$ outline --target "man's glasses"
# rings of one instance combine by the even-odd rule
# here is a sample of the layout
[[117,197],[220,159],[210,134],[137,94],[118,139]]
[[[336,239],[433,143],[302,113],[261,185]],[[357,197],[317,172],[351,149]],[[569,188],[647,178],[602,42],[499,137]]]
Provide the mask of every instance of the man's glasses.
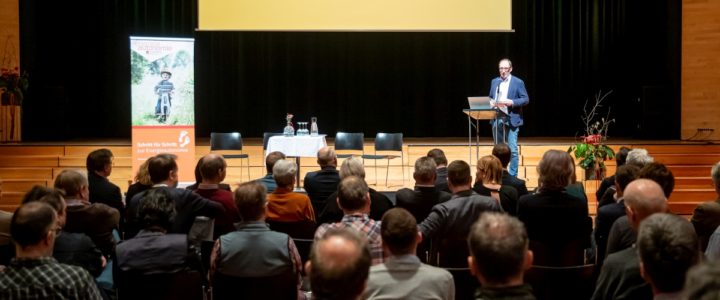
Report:
[[511,68],[509,67],[499,67],[499,70],[508,70]]

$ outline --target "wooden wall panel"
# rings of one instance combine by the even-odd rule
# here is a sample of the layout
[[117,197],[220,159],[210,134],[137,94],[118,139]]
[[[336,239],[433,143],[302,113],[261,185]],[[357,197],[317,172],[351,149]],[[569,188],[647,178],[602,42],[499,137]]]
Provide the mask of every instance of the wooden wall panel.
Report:
[[[681,96],[682,102],[681,125],[681,135],[684,140],[693,137],[703,139],[720,140],[720,92],[720,71],[717,67],[720,63],[720,5],[720,1],[704,0],[682,0],[682,29]],[[697,132],[697,128],[708,128],[715,130],[712,132]]]
[[19,67],[19,61],[14,61],[19,59],[19,0],[0,0],[0,55],[2,55],[7,47],[8,55],[12,55],[11,65],[4,65],[0,67],[4,68],[11,67],[9,68]]

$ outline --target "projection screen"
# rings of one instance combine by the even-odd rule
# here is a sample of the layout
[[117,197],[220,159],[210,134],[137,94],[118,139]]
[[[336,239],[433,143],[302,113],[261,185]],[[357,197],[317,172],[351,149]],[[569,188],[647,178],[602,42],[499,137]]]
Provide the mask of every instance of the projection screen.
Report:
[[512,1],[508,0],[325,0],[199,0],[199,30],[216,31],[492,31],[499,32],[512,31],[511,13]]

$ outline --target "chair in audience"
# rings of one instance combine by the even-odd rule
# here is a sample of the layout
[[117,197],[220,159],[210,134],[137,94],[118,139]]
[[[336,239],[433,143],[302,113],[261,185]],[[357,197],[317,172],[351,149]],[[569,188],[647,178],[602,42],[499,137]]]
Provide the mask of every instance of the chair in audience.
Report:
[[[243,144],[241,134],[238,132],[223,133],[215,132],[211,133],[210,152],[221,151],[222,156],[226,159],[240,159],[240,168],[241,172],[240,177],[242,177],[242,160],[247,159],[247,172],[248,180],[250,180],[250,168],[249,155],[243,152]],[[232,152],[232,154],[225,154],[228,152]]]
[[303,263],[303,267],[304,269],[304,264],[309,260],[309,256],[311,249],[312,246],[315,240],[311,238],[309,239],[293,238],[293,240],[300,256]]
[[196,271],[183,271],[172,273],[158,273],[148,274],[132,271],[123,271],[114,267],[114,278],[117,287],[118,299],[165,299],[172,300],[176,299],[189,300],[203,300],[205,292],[203,273]]
[[558,267],[546,266],[539,266],[535,265],[525,272],[525,283],[530,284],[533,289],[533,293],[538,300],[551,299],[590,299],[595,287],[595,280],[594,276],[595,268],[595,264],[581,264],[583,265]]
[[[404,153],[402,148],[403,142],[403,133],[377,133],[375,140],[374,153],[373,155],[363,155],[362,158],[375,160],[375,177],[377,183],[377,160],[382,159],[387,159],[386,174],[386,180],[385,185],[388,186],[389,169],[390,165],[389,164],[390,160],[396,158],[401,158],[401,166],[403,181],[403,185],[405,180],[404,159]],[[378,154],[378,151],[385,152],[399,152],[399,155],[385,154]]]
[[310,248],[312,244],[317,224],[309,221],[291,222],[286,222],[270,221],[266,220],[266,222],[269,226],[271,230],[288,234],[295,242],[296,247],[302,259],[303,263],[307,261],[309,256]]
[[583,240],[577,240],[565,242],[541,242],[531,240],[529,247],[534,253],[533,265],[553,267],[562,267],[582,265],[585,263],[585,248]]
[[239,277],[227,275],[217,272],[214,274],[212,292],[214,300],[235,299],[297,299],[297,279],[296,274],[290,271],[282,273],[278,275],[263,277]]
[[430,261],[434,263],[437,267],[443,268],[452,274],[455,286],[456,295],[456,299],[474,299],[474,293],[479,286],[479,282],[470,272],[468,265],[467,259],[469,252],[466,239],[448,238],[444,238],[439,240],[433,240],[430,247],[431,248]]
[[[338,153],[336,158],[346,158],[351,157],[355,155],[359,155],[364,156],[364,133],[359,133],[337,132],[335,138],[334,146],[336,151],[343,151],[344,153]],[[352,153],[345,153],[345,152],[349,151],[356,151]]]

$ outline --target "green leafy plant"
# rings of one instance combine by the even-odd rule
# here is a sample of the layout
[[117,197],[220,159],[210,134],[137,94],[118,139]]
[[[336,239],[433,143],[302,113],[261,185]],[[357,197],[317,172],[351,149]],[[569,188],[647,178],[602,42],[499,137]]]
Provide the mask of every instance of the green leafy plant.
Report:
[[15,103],[9,103],[15,106],[15,104],[20,105],[22,102],[24,93],[27,89],[29,85],[29,77],[27,72],[20,73],[18,67],[13,68],[15,69],[8,69],[4,68],[0,69],[0,91],[5,92],[13,93],[15,96]]
[[569,147],[567,152],[573,154],[578,161],[578,165],[587,171],[594,171],[596,178],[600,178],[605,171],[606,167],[604,161],[615,158],[615,153],[610,147],[605,144],[607,140],[607,132],[610,124],[614,123],[615,119],[610,119],[610,109],[608,109],[606,116],[601,118],[600,120],[596,120],[599,114],[599,109],[602,108],[602,103],[612,91],[603,94],[601,90],[595,95],[594,104],[588,111],[589,100],[586,100],[583,110],[584,114],[581,118],[585,125],[585,135],[580,137],[580,141]]

